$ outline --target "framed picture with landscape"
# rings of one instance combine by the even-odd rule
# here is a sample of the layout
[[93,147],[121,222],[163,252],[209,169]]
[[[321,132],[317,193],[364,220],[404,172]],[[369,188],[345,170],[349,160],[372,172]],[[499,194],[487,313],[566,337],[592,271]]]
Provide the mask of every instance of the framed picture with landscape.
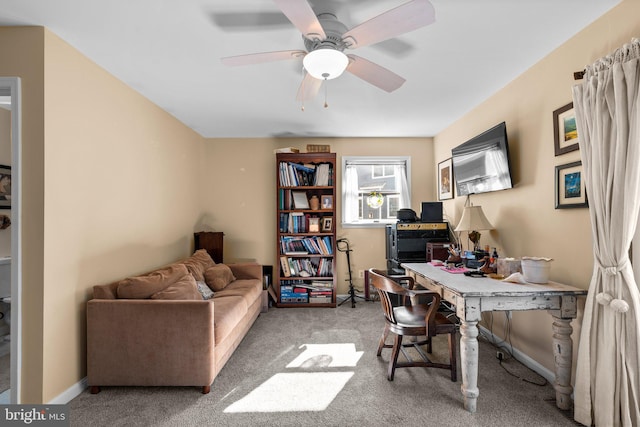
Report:
[[583,170],[581,161],[556,166],[555,171],[555,199],[555,209],[570,208],[579,208],[588,206]]
[[555,156],[578,150],[579,146],[576,121],[573,103],[569,103],[553,112],[554,140]]
[[452,199],[454,196],[453,180],[452,167],[452,159],[450,158],[438,163],[437,173],[438,173],[437,179],[438,191],[438,200],[445,200]]

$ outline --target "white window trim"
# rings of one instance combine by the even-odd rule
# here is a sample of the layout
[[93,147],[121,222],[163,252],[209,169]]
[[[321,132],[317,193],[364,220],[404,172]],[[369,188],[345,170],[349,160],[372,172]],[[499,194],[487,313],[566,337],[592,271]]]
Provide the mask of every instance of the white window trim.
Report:
[[411,156],[342,156],[341,199],[341,224],[342,228],[383,228],[388,224],[396,222],[396,219],[385,221],[379,221],[345,222],[345,201],[347,185],[346,184],[346,174],[347,164],[359,163],[364,164],[378,163],[382,164],[397,163],[404,163],[406,168],[407,180],[407,188],[410,200],[411,198]]

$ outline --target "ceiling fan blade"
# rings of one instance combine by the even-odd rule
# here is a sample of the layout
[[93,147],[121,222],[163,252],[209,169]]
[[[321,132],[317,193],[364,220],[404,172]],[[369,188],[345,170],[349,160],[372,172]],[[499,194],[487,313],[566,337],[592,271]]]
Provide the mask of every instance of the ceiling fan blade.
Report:
[[326,37],[325,33],[316,15],[307,0],[273,0],[276,4],[287,17],[298,29],[302,33],[304,37],[312,40],[317,39],[324,40]]
[[396,90],[402,86],[406,80],[400,76],[383,67],[356,55],[351,54],[346,56],[350,57],[350,62],[346,70],[347,71],[375,86],[388,92],[391,92]]
[[430,24],[435,22],[435,10],[428,0],[413,0],[375,17],[355,27],[343,34],[343,40],[349,44],[349,48],[356,48],[376,43],[402,34]]
[[323,82],[323,80],[316,79],[309,74],[305,72],[305,76],[299,88],[297,93],[296,100],[302,102],[310,100],[316,97],[318,93]]
[[280,51],[257,53],[226,57],[221,58],[222,63],[229,66],[234,66],[249,65],[274,61],[294,59],[300,59],[304,57],[307,52],[300,50],[288,50],[286,51]]

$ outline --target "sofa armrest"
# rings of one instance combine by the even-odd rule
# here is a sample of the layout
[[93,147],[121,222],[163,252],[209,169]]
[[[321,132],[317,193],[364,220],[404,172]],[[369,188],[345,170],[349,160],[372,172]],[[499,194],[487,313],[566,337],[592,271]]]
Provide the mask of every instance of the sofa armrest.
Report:
[[262,281],[262,265],[255,263],[239,263],[235,264],[227,264],[230,268],[237,279],[257,279]]
[[144,300],[106,300],[94,299],[87,302],[87,381],[89,386],[124,385],[149,386],[166,385],[191,386],[210,386],[215,376],[214,337],[214,304],[210,301]]

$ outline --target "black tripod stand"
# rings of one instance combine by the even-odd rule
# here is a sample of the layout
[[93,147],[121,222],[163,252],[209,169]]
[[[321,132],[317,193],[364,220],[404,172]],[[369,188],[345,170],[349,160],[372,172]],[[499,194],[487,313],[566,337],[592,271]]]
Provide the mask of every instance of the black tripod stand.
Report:
[[349,297],[339,303],[338,306],[340,306],[347,301],[351,300],[351,307],[355,309],[356,298],[360,298],[364,300],[364,298],[356,295],[352,279],[352,273],[350,259],[350,254],[351,250],[347,238],[336,240],[337,250],[341,252],[345,252],[347,257],[347,263],[349,275]]

